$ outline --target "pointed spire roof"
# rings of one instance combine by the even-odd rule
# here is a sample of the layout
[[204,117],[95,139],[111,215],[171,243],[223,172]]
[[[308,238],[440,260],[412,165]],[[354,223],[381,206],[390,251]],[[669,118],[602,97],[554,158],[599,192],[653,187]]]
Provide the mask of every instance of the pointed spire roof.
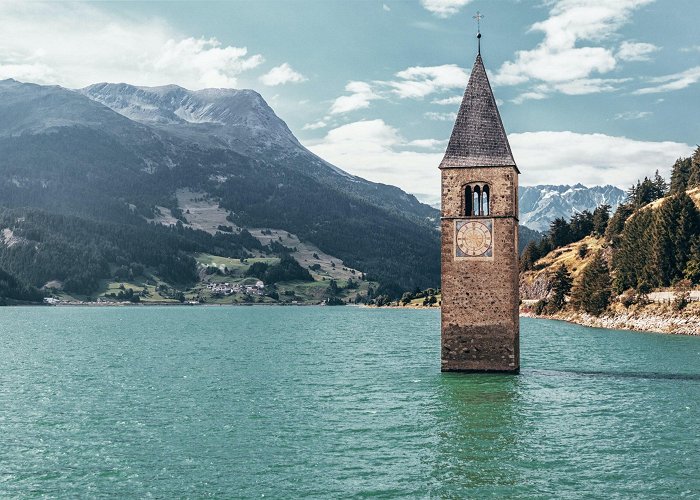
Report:
[[478,54],[462,101],[445,155],[439,168],[460,167],[516,166],[485,69],[480,53]]

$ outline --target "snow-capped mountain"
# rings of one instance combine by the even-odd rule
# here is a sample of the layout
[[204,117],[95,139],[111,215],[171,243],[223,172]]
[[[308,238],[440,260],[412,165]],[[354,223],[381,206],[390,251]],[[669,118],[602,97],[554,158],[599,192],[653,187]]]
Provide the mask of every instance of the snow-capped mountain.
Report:
[[568,219],[576,213],[586,210],[592,211],[598,206],[605,203],[611,206],[613,211],[624,201],[626,194],[622,189],[611,185],[587,187],[581,184],[572,185],[552,185],[520,186],[519,194],[520,224],[539,231],[546,231],[551,221],[558,217],[564,217]]

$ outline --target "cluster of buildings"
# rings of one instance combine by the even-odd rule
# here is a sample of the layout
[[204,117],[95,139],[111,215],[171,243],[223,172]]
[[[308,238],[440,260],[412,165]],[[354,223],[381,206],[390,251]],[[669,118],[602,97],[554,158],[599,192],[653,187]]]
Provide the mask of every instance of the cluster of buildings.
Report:
[[229,296],[236,293],[244,293],[252,295],[264,295],[265,284],[259,280],[254,285],[232,284],[227,282],[225,283],[208,283],[206,288],[214,294],[220,294],[225,296]]

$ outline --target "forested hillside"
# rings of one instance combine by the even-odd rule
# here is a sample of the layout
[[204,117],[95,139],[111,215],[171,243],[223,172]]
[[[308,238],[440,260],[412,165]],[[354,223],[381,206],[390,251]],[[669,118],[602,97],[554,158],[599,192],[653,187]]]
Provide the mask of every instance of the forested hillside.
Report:
[[539,299],[535,312],[555,313],[566,308],[599,315],[616,302],[626,307],[645,302],[652,291],[670,289],[678,293],[678,308],[686,307],[688,290],[700,284],[700,148],[690,157],[676,160],[669,184],[658,174],[638,182],[628,190],[626,201],[611,215],[607,205],[576,215],[568,221],[561,219],[554,220],[546,237],[538,243],[532,243],[525,249],[522,260],[521,294],[525,300]]
[[[439,255],[438,212],[395,187],[368,182],[333,167],[304,148],[258,94],[251,91],[220,90],[191,92],[176,86],[153,89],[119,86],[90,87],[81,93],[54,86],[50,87],[0,80],[0,229],[14,234],[13,245],[0,240],[0,266],[28,285],[39,286],[56,279],[73,292],[88,292],[117,269],[134,263],[155,269],[163,279],[175,283],[194,279],[193,253],[202,252],[237,258],[261,243],[236,241],[237,235],[197,233],[180,206],[176,194],[181,189],[203,194],[216,210],[227,211],[230,221],[240,228],[272,228],[288,232],[382,283],[389,290],[439,285]],[[180,220],[182,227],[173,229],[145,223],[165,212]]]
[[21,282],[14,276],[0,269],[0,306],[4,305],[41,302],[43,295],[39,290],[34,287],[26,285]]
[[36,286],[41,286],[50,281],[59,280],[66,291],[81,294],[89,294],[96,291],[100,280],[116,275],[141,275],[145,268],[150,268],[164,280],[178,284],[193,283],[197,278],[195,260],[191,257],[191,253],[204,252],[227,257],[240,258],[248,255],[247,249],[263,249],[261,243],[247,232],[211,234],[186,228],[180,224],[174,227],[149,224],[135,217],[132,224],[89,220],[75,216],[54,214],[34,209],[0,210],[0,225],[3,229],[3,248],[0,252],[0,266],[24,282]]

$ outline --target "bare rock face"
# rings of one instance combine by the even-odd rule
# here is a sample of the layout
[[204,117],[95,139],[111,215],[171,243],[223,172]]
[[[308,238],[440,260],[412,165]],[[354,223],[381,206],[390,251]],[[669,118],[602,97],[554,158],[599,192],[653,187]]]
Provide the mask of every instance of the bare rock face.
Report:
[[540,300],[548,297],[551,291],[552,287],[551,281],[548,275],[544,274],[540,274],[536,276],[531,276],[524,275],[520,277],[520,285],[519,287],[521,300]]

